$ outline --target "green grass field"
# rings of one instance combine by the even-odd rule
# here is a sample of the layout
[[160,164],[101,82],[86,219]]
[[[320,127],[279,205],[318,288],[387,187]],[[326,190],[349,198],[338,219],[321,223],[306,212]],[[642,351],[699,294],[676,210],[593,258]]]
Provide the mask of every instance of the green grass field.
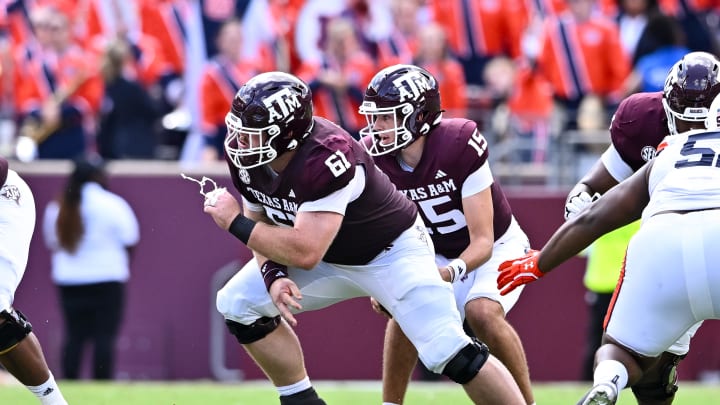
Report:
[[[61,387],[70,405],[249,405],[278,404],[276,392],[269,384],[257,382],[234,383],[190,382],[161,383],[157,382],[123,382],[105,383],[83,382],[61,382]],[[352,382],[316,381],[314,385],[329,405],[380,405],[380,382]],[[460,388],[452,383],[429,383],[413,382],[406,399],[406,405],[466,405],[470,403]],[[536,402],[540,405],[574,405],[588,388],[588,384],[572,383],[535,384]],[[683,382],[675,401],[675,405],[705,405],[720,404],[720,385],[701,385]],[[39,403],[24,387],[14,385],[0,386],[0,405],[35,405]],[[617,404],[624,405],[635,404],[631,392],[624,390]]]

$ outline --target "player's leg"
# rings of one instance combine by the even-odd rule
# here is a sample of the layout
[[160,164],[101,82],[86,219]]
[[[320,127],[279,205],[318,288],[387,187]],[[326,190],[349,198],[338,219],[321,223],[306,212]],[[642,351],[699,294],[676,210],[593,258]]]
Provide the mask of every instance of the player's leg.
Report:
[[392,404],[402,404],[414,369],[417,363],[418,357],[417,351],[413,345],[403,332],[397,323],[391,318],[387,324],[384,341],[383,352],[382,390],[383,399],[383,403]]
[[480,298],[470,301],[466,306],[466,318],[475,334],[479,339],[487,344],[494,356],[498,358],[508,369],[520,388],[527,403],[531,405],[534,401],[525,352],[520,339],[514,328],[507,321],[502,307],[498,302],[485,298]]
[[0,312],[0,364],[31,391],[40,401],[44,405],[67,405],[55,380],[47,365],[39,342],[32,332],[32,327],[22,314],[11,309]]
[[[609,312],[604,342],[613,344],[604,346],[598,351],[594,376],[595,387],[601,384],[616,388],[616,394],[627,386],[633,386],[635,394],[647,400],[646,404],[671,403],[675,390],[675,368],[679,359],[662,354],[683,336],[691,334],[698,322],[714,312],[708,293],[708,286],[713,283],[707,278],[706,264],[720,261],[719,249],[707,249],[703,240],[710,240],[703,230],[706,220],[687,223],[693,215],[664,214],[648,219],[630,241],[623,270]],[[720,237],[720,216],[718,216],[718,232],[710,237]]]
[[32,327],[22,314],[12,308],[15,292],[23,276],[27,263],[30,242],[35,224],[35,205],[33,196],[28,186],[15,172],[10,170],[0,198],[9,201],[1,201],[0,218],[0,363],[11,374],[27,387],[40,401],[43,405],[67,405],[45,361],[39,341],[32,332]]
[[508,369],[516,381],[522,392],[527,404],[533,404],[534,400],[527,362],[523,346],[520,337],[506,318],[506,314],[515,306],[524,288],[518,288],[506,296],[501,296],[497,288],[497,269],[502,261],[518,257],[526,252],[529,247],[528,237],[514,220],[511,225],[503,236],[494,244],[492,257],[488,261],[471,273],[475,273],[471,285],[465,286],[461,283],[453,283],[456,291],[456,300],[458,300],[457,292],[467,288],[469,292],[464,295],[465,311],[465,318],[476,337],[488,345],[492,354],[500,360]]
[[[217,309],[225,318],[229,330],[243,346],[276,387],[280,396],[281,404],[292,405],[299,404],[316,405],[325,404],[315,391],[306,372],[303,355],[300,343],[292,328],[281,318],[266,289],[257,263],[254,259],[249,262],[217,293]],[[302,305],[304,311],[319,309],[346,299],[364,295],[364,293],[337,272],[331,265],[321,263],[311,271],[289,268],[288,275],[299,287],[303,295]],[[312,292],[307,289],[308,285],[312,285]]]
[[463,386],[471,400],[478,404],[525,404],[522,394],[507,369],[492,356],[485,345],[468,337],[463,330],[460,314],[456,307],[452,286],[441,279],[434,261],[434,253],[422,241],[428,239],[423,226],[410,230],[394,241],[392,248],[378,256],[365,272],[358,272],[354,279],[390,313],[416,348],[420,359],[432,371],[446,376]]

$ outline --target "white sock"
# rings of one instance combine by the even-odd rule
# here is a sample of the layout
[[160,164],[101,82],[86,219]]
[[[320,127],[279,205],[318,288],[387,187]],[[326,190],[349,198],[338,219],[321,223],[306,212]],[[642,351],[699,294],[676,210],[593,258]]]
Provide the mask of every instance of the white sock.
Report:
[[44,383],[38,386],[26,386],[40,401],[42,405],[68,405],[54,379],[54,378],[51,372],[48,380]]
[[382,405],[398,405],[398,404],[390,402],[383,402]]
[[594,384],[596,385],[603,382],[607,383],[610,382],[615,384],[619,392],[626,387],[628,380],[628,373],[626,367],[621,362],[614,360],[602,360],[597,366],[594,372]]
[[310,382],[309,377],[306,376],[305,378],[298,382],[287,386],[277,387],[277,391],[279,392],[280,396],[288,396],[305,390],[312,387]]

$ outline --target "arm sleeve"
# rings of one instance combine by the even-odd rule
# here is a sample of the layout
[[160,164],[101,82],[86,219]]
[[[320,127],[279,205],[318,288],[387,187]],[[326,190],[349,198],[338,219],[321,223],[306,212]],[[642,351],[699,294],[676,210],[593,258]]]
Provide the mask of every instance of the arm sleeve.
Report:
[[358,166],[355,172],[354,178],[344,187],[322,198],[312,201],[308,201],[303,203],[298,207],[298,211],[315,212],[320,211],[335,212],[344,215],[347,205],[359,197],[365,188],[365,173],[362,166]]
[[634,172],[630,166],[624,161],[612,143],[601,156],[601,160],[608,172],[618,183],[631,176]]
[[486,161],[482,166],[470,174],[463,183],[461,190],[462,199],[475,194],[491,186],[494,181],[488,162]]

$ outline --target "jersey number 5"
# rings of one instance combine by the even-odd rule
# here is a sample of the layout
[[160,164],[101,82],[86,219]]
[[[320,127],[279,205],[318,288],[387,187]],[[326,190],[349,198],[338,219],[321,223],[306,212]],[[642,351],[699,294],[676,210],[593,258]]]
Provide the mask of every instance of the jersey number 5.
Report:
[[705,140],[715,140],[720,139],[720,132],[709,132],[690,135],[688,136],[688,140],[683,146],[680,152],[682,156],[694,157],[693,160],[689,159],[680,160],[675,163],[675,168],[679,168],[701,166],[711,166],[720,167],[720,160],[718,157],[719,152],[710,147],[696,147],[697,142]]

